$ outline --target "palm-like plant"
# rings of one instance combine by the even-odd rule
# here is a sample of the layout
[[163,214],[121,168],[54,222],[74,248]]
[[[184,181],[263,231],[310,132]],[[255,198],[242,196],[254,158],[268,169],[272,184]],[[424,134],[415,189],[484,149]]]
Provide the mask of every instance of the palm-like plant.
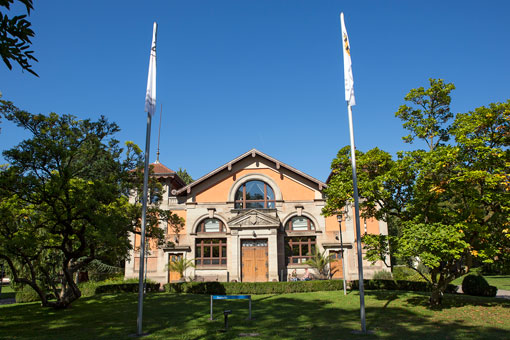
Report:
[[321,279],[327,279],[328,277],[329,270],[329,266],[332,260],[332,256],[326,256],[326,251],[325,249],[322,253],[317,249],[316,249],[311,258],[306,261],[305,264],[317,270]]
[[186,280],[184,274],[188,268],[193,268],[195,267],[194,263],[192,259],[185,259],[184,257],[180,257],[174,261],[171,261],[167,266],[167,268],[171,271],[178,272],[180,275],[182,279]]

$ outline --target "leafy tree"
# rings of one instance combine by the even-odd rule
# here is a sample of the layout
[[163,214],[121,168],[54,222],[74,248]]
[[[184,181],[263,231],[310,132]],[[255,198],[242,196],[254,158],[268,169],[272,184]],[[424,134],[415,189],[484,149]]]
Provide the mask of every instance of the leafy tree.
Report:
[[448,141],[450,137],[448,131],[449,130],[443,126],[454,116],[450,111],[451,98],[449,93],[456,88],[452,83],[445,84],[442,79],[429,79],[430,88],[426,89],[422,87],[412,90],[405,96],[405,100],[413,104],[413,107],[402,105],[399,109],[395,116],[404,121],[403,126],[411,133],[402,139],[408,143],[412,143],[416,138],[424,140],[432,151],[439,143]]
[[[69,115],[35,115],[18,109],[11,102],[1,101],[0,112],[8,120],[29,131],[33,137],[2,153],[9,164],[0,168],[0,258],[8,264],[14,284],[31,286],[40,297],[43,306],[65,308],[82,295],[75,281],[76,272],[85,270],[99,261],[106,264],[116,263],[126,257],[131,246],[128,237],[130,232],[139,232],[141,206],[136,200],[131,205],[127,196],[141,186],[139,179],[143,163],[142,154],[136,145],[128,143],[125,150],[119,147],[119,142],[112,136],[119,131],[118,126],[102,117],[97,121],[79,120]],[[161,239],[165,233],[158,227],[160,223],[174,217],[171,212],[158,210],[157,205],[151,205],[148,215],[147,235]],[[55,301],[47,299],[49,294],[55,297]],[[154,190],[155,194],[162,194],[161,190]]]
[[[468,271],[472,266],[473,258],[485,262],[493,262],[509,251],[510,201],[509,177],[510,157],[508,146],[510,102],[493,104],[465,114],[457,114],[452,124],[453,114],[449,112],[450,93],[455,87],[440,80],[430,79],[430,89],[413,89],[405,98],[415,106],[402,106],[397,113],[412,134],[403,138],[407,143],[421,138],[428,146],[428,151],[419,149],[407,152],[399,152],[395,160],[387,153],[376,148],[365,153],[357,151],[357,158],[361,212],[367,217],[372,216],[391,222],[394,227],[389,236],[367,236],[363,238],[368,260],[383,260],[391,249],[394,256],[421,274],[416,265],[416,258],[430,271],[430,278],[422,276],[433,284],[434,289],[431,295],[431,305],[441,304],[441,297],[448,283]],[[348,147],[341,149],[332,164],[333,175],[326,191],[328,198],[324,213],[330,216],[341,210],[346,201],[352,200],[352,183]]]
[[193,182],[194,181],[191,176],[190,176],[186,170],[187,169],[182,169],[180,166],[178,172],[177,170],[177,175],[183,180],[186,185],[187,185]]
[[[4,62],[10,70],[12,67],[11,61],[18,63],[22,69],[27,71],[38,77],[29,61],[38,61],[33,55],[33,51],[29,50],[31,43],[31,39],[35,36],[34,32],[31,28],[31,23],[26,19],[33,7],[33,0],[17,0],[25,6],[27,14],[10,17],[5,13],[0,12],[0,54]],[[10,10],[10,6],[14,3],[14,0],[0,0],[0,8],[3,7],[7,10]]]

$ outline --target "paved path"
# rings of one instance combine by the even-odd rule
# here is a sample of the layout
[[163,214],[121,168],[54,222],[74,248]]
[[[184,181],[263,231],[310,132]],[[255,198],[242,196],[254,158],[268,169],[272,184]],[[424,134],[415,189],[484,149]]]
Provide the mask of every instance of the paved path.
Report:
[[500,288],[497,293],[496,297],[501,298],[510,299],[510,291],[506,290],[501,290]]
[[9,304],[14,304],[15,302],[15,298],[8,298],[6,299],[0,299],[0,305]]

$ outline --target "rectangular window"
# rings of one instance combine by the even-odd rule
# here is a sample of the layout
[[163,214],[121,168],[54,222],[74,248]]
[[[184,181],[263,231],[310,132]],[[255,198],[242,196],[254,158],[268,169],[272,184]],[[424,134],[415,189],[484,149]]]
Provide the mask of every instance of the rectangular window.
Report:
[[196,266],[200,267],[213,266],[226,266],[226,257],[227,253],[226,248],[226,239],[196,239],[195,258],[195,262]]
[[286,254],[287,264],[298,264],[305,263],[309,259],[310,259],[315,251],[316,243],[315,237],[285,237],[286,248]]

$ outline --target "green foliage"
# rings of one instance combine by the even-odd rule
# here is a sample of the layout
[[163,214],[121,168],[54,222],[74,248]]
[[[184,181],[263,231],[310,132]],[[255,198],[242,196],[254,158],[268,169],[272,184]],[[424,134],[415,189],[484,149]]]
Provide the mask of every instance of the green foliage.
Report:
[[174,261],[172,261],[167,265],[167,269],[171,271],[177,272],[180,274],[181,278],[185,280],[186,279],[184,275],[187,269],[189,268],[193,268],[195,267],[194,262],[192,259],[187,259],[183,257],[180,257]]
[[392,272],[394,280],[417,281],[425,281],[425,279],[415,270],[408,267],[402,266],[394,266]]
[[326,251],[325,249],[322,253],[317,249],[316,249],[311,258],[304,263],[312,268],[317,270],[321,279],[325,279],[329,277],[328,272],[329,274],[329,269],[331,261],[333,260],[331,256],[326,256]]
[[405,100],[413,104],[413,108],[403,104],[395,115],[403,121],[403,127],[412,132],[407,136],[403,137],[403,140],[408,143],[412,143],[416,138],[424,140],[428,145],[431,151],[442,142],[448,141],[450,137],[446,123],[454,116],[450,111],[451,98],[449,93],[456,88],[452,83],[445,84],[442,79],[429,79],[430,87],[427,89],[420,87],[412,90],[405,96]]
[[[17,0],[26,7],[26,15],[18,15],[11,17],[4,13],[0,12],[0,55],[8,68],[12,69],[11,61],[18,63],[22,69],[27,71],[38,77],[29,61],[38,61],[33,55],[33,51],[29,50],[31,43],[31,39],[35,34],[31,27],[31,23],[26,19],[33,7],[33,0]],[[14,3],[14,0],[4,0],[0,2],[0,6],[10,10],[10,6]]]
[[[121,277],[97,282],[98,281],[91,281],[80,283],[79,286],[83,297],[93,296],[100,293],[130,292],[138,292],[138,279],[129,279],[125,280]],[[155,292],[159,291],[155,289],[156,285],[159,290],[159,284],[151,280],[147,280],[147,284],[151,292]],[[98,288],[103,286],[107,286],[107,288]]]
[[[371,290],[392,290],[415,291],[431,292],[435,289],[434,285],[428,282],[420,281],[394,280],[382,280],[374,279],[372,280],[364,280],[364,289]],[[450,284],[446,286],[445,291],[447,293],[453,294],[457,292],[458,286]],[[350,289],[357,290],[359,289],[359,281],[355,280],[350,282]]]
[[[137,281],[136,283],[127,283],[107,284],[101,285],[96,288],[95,294],[105,294],[103,293],[113,294],[125,292],[138,292],[139,285]],[[160,284],[156,283],[146,282],[146,292],[159,292]]]
[[470,295],[476,296],[480,296],[495,297],[497,293],[497,288],[493,286],[490,286],[483,276],[470,274],[470,275],[465,276],[462,282],[462,289],[463,293]]
[[169,283],[164,285],[165,292],[197,294],[225,294],[229,295],[242,294],[278,294],[304,292],[343,290],[343,281],[339,280],[313,280],[311,281],[281,282],[197,282]]
[[176,173],[183,181],[186,185],[187,185],[193,182],[194,181],[193,179],[188,173],[186,169],[182,169],[180,166]]
[[15,289],[15,297],[16,303],[22,303],[39,301],[40,299],[39,295],[34,289],[27,285],[25,286],[21,286]]
[[392,280],[393,278],[392,273],[388,271],[384,270],[382,270],[374,273],[373,278],[375,280]]
[[[358,184],[362,217],[373,217],[388,221],[389,235],[365,235],[363,239],[367,259],[371,261],[385,260],[391,250],[395,262],[414,266],[417,259],[430,275],[424,275],[424,270],[414,271],[435,286],[430,303],[438,304],[442,293],[449,282],[469,271],[475,262],[491,263],[497,261],[504,263],[510,261],[510,168],[510,100],[504,103],[496,103],[454,116],[450,111],[450,94],[454,86],[441,80],[431,79],[429,89],[420,88],[411,90],[405,98],[412,106],[402,105],[396,115],[411,134],[403,138],[407,143],[420,139],[428,145],[428,150],[419,149],[398,153],[395,159],[385,152],[376,148],[365,153],[356,150],[356,159],[358,166]],[[353,196],[349,151],[349,147],[343,147],[332,163],[332,174],[326,190],[327,200],[323,213],[328,216],[337,214]]]
[[[39,295],[43,305],[64,308],[82,295],[75,281],[76,273],[94,267],[96,271],[113,271],[116,263],[121,262],[127,255],[131,247],[128,237],[130,232],[139,233],[141,203],[130,204],[127,197],[131,191],[140,189],[144,180],[140,174],[143,167],[143,156],[138,148],[129,142],[124,151],[114,137],[119,130],[118,126],[101,117],[96,121],[78,119],[69,115],[60,116],[54,113],[47,115],[35,115],[18,109],[10,102],[0,100],[0,114],[32,135],[13,148],[2,152],[9,164],[0,169],[0,256],[9,266],[12,280],[17,283],[31,286]],[[160,222],[173,221],[180,218],[169,211],[160,210],[158,204],[151,204],[148,213],[147,236],[162,240],[165,232],[159,227]],[[162,195],[161,185],[152,177],[151,188],[156,195]],[[46,297],[46,290],[56,297],[56,301],[49,301]]]

